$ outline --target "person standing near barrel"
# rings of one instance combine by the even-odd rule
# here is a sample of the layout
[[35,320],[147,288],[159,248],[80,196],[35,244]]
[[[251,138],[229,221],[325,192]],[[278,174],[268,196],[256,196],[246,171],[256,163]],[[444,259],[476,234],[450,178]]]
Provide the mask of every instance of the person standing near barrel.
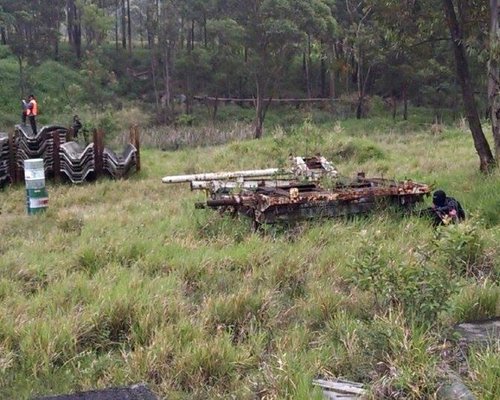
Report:
[[38,105],[36,99],[32,93],[28,98],[28,103],[23,98],[22,103],[23,104],[22,123],[26,126],[26,119],[28,116],[30,123],[31,127],[34,135],[38,134],[37,133],[36,116],[38,115]]

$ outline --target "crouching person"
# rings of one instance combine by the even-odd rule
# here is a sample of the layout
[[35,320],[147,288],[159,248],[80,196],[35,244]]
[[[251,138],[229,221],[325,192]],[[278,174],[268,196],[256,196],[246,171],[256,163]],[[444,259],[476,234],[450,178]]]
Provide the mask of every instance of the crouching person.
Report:
[[452,197],[448,197],[443,190],[437,190],[433,193],[432,206],[428,209],[423,211],[432,218],[433,223],[435,226],[442,225],[447,225],[462,222],[465,218],[465,213],[459,201]]

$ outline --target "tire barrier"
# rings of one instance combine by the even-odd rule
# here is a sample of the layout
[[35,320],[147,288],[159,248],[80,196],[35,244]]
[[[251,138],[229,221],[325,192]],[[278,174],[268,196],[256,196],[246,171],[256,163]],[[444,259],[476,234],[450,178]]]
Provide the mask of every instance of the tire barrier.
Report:
[[0,188],[8,183],[15,183],[24,181],[24,160],[43,159],[43,169],[46,177],[58,180],[61,178],[66,179],[76,184],[95,179],[104,174],[114,179],[120,179],[140,170],[140,152],[139,133],[136,126],[131,128],[130,141],[121,154],[117,154],[111,149],[104,147],[104,133],[101,129],[94,131],[94,141],[85,147],[76,142],[67,140],[71,136],[71,131],[66,128],[54,125],[42,127],[35,136],[30,127],[25,125],[16,125],[14,134],[9,135],[0,133]]
[[[94,143],[89,144],[85,149],[76,142],[68,142],[60,146],[60,170],[74,183],[80,183],[95,175],[95,158]],[[125,148],[122,154],[117,154],[108,148],[104,148],[102,152],[103,162],[103,172],[107,174],[114,179],[119,179],[127,176],[134,167],[137,171],[137,149],[132,144],[128,144]]]
[[94,151],[94,143],[89,144],[88,146],[84,148],[75,142],[68,142],[60,146],[60,171],[65,174],[72,183],[81,183],[94,174],[95,170]]
[[48,176],[54,173],[54,141],[56,134],[60,144],[65,143],[68,135],[68,129],[63,127],[54,125],[48,126],[43,126],[35,136],[30,127],[26,125],[16,125],[15,130],[15,148],[16,160],[18,169],[24,170],[24,160],[43,158],[45,174]]
[[131,169],[135,167],[137,170],[137,151],[136,147],[131,144],[128,144],[121,155],[118,155],[110,149],[104,148],[103,155],[103,163],[104,169],[109,175],[115,179],[121,178],[125,176],[129,173]]
[[0,132],[0,187],[10,181],[9,166],[9,142],[8,135]]

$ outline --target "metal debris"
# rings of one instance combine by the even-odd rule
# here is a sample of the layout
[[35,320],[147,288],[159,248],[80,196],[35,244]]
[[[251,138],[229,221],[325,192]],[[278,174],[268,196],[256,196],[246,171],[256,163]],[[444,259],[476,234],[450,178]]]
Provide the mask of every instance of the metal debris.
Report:
[[196,204],[197,208],[210,208],[239,213],[251,217],[256,225],[306,219],[345,216],[372,211],[381,204],[393,204],[409,210],[431,192],[427,185],[410,181],[397,181],[379,178],[368,179],[361,173],[353,180],[346,182],[339,179],[337,171],[334,166],[321,156],[307,158],[292,157],[292,167],[288,169],[274,169],[196,174],[192,175],[170,176],[163,178],[164,183],[190,182],[192,191],[198,189],[205,190],[207,194],[206,202]]
[[147,386],[142,384],[140,385],[135,385],[125,388],[115,388],[78,393],[66,395],[43,397],[36,398],[33,400],[157,400],[157,397],[149,390]]
[[490,320],[477,321],[459,324],[455,328],[455,332],[459,334],[464,341],[468,344],[491,345],[495,344],[500,345],[500,317],[489,319]]
[[337,400],[350,400],[363,399],[367,395],[367,391],[363,384],[348,381],[340,379],[330,380],[322,380],[318,379],[313,381],[313,384],[318,386],[322,388],[324,395],[326,399]]

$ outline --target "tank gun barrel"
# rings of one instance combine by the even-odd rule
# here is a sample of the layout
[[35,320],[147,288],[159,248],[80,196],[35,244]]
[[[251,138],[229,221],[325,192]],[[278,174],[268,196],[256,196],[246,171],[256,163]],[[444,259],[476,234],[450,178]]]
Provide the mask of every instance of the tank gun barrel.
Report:
[[204,181],[228,179],[247,178],[251,177],[254,178],[260,177],[279,176],[289,174],[291,173],[291,171],[278,168],[269,168],[271,169],[253,170],[248,170],[228,172],[206,173],[187,175],[167,176],[161,179],[163,183],[178,183],[196,181]]

